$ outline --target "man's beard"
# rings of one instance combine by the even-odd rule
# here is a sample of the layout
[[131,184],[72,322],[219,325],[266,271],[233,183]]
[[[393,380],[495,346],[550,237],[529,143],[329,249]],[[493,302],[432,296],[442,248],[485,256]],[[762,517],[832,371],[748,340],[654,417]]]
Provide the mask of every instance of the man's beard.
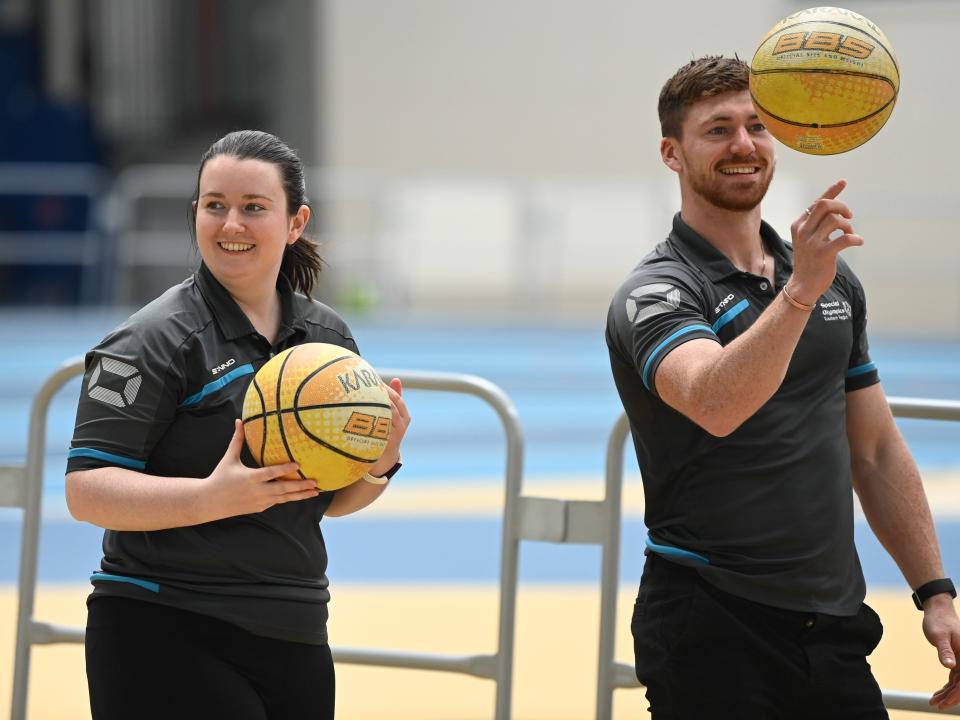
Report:
[[[764,197],[773,178],[773,167],[768,165],[769,171],[764,181],[758,185],[751,183],[749,189],[737,188],[734,182],[728,182],[720,181],[715,177],[701,173],[691,174],[690,179],[691,189],[711,204],[720,209],[732,211],[749,211],[758,206]],[[764,167],[760,172],[764,172],[768,169]]]

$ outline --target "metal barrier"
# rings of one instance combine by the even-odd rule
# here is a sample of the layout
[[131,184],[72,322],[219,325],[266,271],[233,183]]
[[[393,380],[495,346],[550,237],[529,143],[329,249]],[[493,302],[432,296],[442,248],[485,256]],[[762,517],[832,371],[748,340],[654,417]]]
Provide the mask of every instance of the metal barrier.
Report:
[[87,304],[107,301],[111,278],[112,260],[111,237],[101,227],[101,203],[109,182],[106,172],[100,166],[78,163],[67,164],[49,163],[1,163],[0,168],[0,196],[44,196],[85,198],[89,204],[87,228],[83,230],[61,231],[21,231],[0,230],[0,264],[45,266],[52,265],[70,265],[80,268],[79,300]]
[[[511,711],[513,654],[518,564],[517,512],[522,470],[523,437],[515,408],[504,392],[491,382],[475,376],[446,373],[431,373],[397,370],[382,370],[381,375],[400,378],[405,388],[471,394],[486,402],[498,415],[506,435],[506,495],[502,535],[500,597],[497,652],[491,655],[447,655],[344,648],[332,650],[335,661],[343,663],[454,672],[492,680],[496,683],[495,720],[509,720]],[[79,643],[84,642],[84,630],[37,621],[33,617],[41,523],[42,485],[47,413],[52,398],[65,383],[83,372],[83,360],[77,359],[67,362],[45,381],[35,397],[30,418],[26,466],[0,467],[0,506],[21,507],[24,511],[21,550],[15,660],[11,718],[17,720],[25,719],[32,645],[38,644]]]
[[[621,526],[622,522],[620,511],[623,480],[623,461],[626,439],[629,434],[629,421],[624,413],[614,425],[608,440],[606,461],[605,496],[606,518],[609,523],[603,541],[600,632],[596,710],[596,720],[610,720],[612,715],[613,691],[617,688],[641,688],[633,666],[616,662],[614,658],[614,644],[616,620],[616,603],[619,584],[618,570]],[[895,417],[920,419],[960,421],[960,401],[891,397],[887,399]],[[919,693],[883,690],[883,699],[887,709],[954,715],[960,715],[960,707],[942,711],[928,705],[929,696]]]

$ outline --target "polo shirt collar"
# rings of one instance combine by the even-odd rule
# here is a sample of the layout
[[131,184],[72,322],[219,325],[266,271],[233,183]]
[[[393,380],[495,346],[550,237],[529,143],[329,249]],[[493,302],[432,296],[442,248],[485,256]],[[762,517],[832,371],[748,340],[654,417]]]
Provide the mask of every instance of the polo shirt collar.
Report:
[[[689,226],[678,211],[673,220],[673,228],[669,239],[682,254],[686,256],[714,282],[742,273],[723,253]],[[761,221],[760,233],[766,246],[776,257],[777,267],[792,271],[792,253],[789,247],[768,223]]]
[[[213,310],[214,318],[226,339],[233,340],[253,334],[257,332],[239,306],[226,289],[215,277],[202,261],[200,267],[195,275],[197,285],[204,299]],[[294,292],[287,278],[281,274],[276,282],[281,304],[281,325],[277,340],[281,340],[298,330],[306,332],[305,320],[296,313]]]

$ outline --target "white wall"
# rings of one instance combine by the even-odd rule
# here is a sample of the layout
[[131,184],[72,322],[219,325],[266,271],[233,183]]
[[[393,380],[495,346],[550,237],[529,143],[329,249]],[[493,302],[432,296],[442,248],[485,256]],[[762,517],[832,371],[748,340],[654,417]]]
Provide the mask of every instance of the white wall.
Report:
[[[553,304],[564,297],[566,313],[594,315],[602,310],[621,276],[666,232],[677,201],[674,177],[659,163],[656,100],[662,82],[685,61],[702,54],[738,54],[749,61],[757,42],[780,17],[809,4],[744,1],[651,3],[623,0],[325,0],[321,26],[324,50],[319,56],[324,165],[373,171],[384,181],[377,187],[389,221],[378,227],[378,257],[393,261],[394,299],[415,306],[430,302],[520,305],[519,312]],[[784,148],[764,214],[785,234],[794,215],[838,175],[850,180],[845,196],[869,245],[847,252],[867,288],[874,331],[960,335],[960,245],[954,211],[960,197],[950,174],[960,163],[960,152],[949,121],[960,107],[954,91],[959,63],[949,50],[960,28],[960,2],[848,1],[844,5],[869,17],[884,29],[900,58],[903,85],[898,105],[886,127],[864,147],[836,157],[809,157]],[[363,270],[348,261],[353,249],[329,247],[335,275],[340,256],[347,275]],[[480,243],[477,237],[498,226],[498,237]],[[483,188],[477,200],[469,201],[470,188]]]

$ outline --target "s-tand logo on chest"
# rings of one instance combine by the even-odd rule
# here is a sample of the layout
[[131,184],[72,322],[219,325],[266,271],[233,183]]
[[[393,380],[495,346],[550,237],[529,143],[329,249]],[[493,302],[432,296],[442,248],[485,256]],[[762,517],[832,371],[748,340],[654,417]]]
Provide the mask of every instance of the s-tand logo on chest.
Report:
[[719,315],[726,311],[730,307],[731,303],[735,303],[735,295],[731,293],[724,297],[714,309],[714,314]]
[[229,369],[236,362],[234,358],[231,358],[226,361],[215,367],[211,368],[211,373],[215,376]]

